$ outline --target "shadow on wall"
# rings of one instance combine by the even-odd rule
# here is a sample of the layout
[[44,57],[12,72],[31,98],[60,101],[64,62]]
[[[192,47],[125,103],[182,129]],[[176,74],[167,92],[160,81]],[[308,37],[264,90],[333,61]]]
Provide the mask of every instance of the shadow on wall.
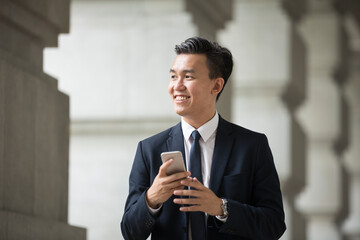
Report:
[[286,105],[290,115],[291,123],[291,171],[292,174],[291,179],[285,186],[282,186],[284,190],[283,194],[287,197],[289,206],[291,209],[292,214],[287,216],[287,223],[291,225],[287,227],[292,230],[289,235],[289,239],[296,240],[301,240],[306,239],[306,222],[303,216],[295,209],[295,200],[298,194],[302,191],[306,184],[306,154],[307,146],[305,133],[298,121],[295,115],[297,108],[303,103],[306,98],[306,90],[307,86],[306,73],[306,46],[297,29],[295,20],[293,20],[291,24],[293,23],[291,35],[291,54],[290,77],[290,81],[288,86],[282,96],[284,104]]

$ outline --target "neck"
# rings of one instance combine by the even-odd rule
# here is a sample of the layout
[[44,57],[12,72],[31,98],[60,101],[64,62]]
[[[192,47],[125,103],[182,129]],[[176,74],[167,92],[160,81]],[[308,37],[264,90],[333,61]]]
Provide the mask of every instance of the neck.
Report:
[[196,129],[200,128],[203,125],[209,121],[215,116],[216,112],[216,110],[214,110],[214,111],[207,115],[205,115],[198,117],[194,118],[190,118],[185,116],[183,116],[184,121],[185,121],[189,124]]

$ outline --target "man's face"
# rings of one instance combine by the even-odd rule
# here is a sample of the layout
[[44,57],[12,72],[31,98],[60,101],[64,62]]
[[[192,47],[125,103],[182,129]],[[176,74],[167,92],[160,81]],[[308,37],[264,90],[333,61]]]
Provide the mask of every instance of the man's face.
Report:
[[209,70],[206,63],[206,54],[181,54],[176,57],[171,69],[170,72],[171,79],[168,87],[168,91],[172,99],[176,113],[191,121],[200,121],[206,118],[210,119],[215,113],[216,97],[223,85],[223,78],[215,79],[209,79]]

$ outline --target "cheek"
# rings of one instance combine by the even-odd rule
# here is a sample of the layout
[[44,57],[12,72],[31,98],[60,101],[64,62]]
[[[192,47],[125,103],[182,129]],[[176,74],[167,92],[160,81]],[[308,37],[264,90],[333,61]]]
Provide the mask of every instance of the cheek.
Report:
[[171,94],[172,94],[173,90],[173,84],[170,82],[168,86],[168,93]]
[[209,86],[205,85],[190,85],[186,87],[188,88],[187,89],[191,94],[194,98],[202,99],[205,98],[208,93],[210,93]]

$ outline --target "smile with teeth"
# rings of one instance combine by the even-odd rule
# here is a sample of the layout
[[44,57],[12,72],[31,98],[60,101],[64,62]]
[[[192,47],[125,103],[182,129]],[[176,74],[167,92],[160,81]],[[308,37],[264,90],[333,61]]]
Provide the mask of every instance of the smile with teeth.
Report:
[[177,95],[176,97],[175,95],[175,100],[180,101],[187,100],[185,99],[191,98],[187,96],[183,96]]

